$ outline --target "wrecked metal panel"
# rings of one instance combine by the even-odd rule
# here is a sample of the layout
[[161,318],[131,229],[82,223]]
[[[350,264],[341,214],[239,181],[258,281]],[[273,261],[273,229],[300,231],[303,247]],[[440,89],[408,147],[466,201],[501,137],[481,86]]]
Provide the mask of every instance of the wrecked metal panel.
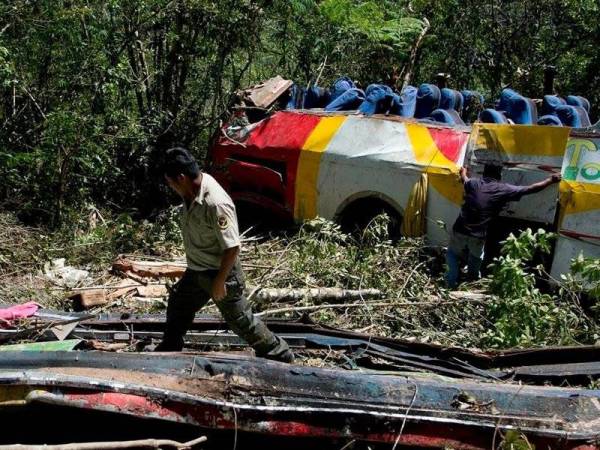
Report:
[[[493,354],[477,353],[459,348],[444,347],[439,345],[389,338],[373,336],[334,328],[313,323],[274,319],[266,319],[265,322],[272,331],[279,334],[309,334],[318,335],[323,339],[331,337],[354,340],[358,340],[364,343],[374,343],[393,349],[441,358],[457,358],[483,367],[492,361]],[[163,330],[166,315],[157,315],[103,314],[96,319],[84,321],[82,325],[95,329],[114,329],[120,326],[123,330],[127,330],[133,325],[137,331]],[[219,330],[229,330],[228,324],[221,318],[216,316],[207,316],[197,315],[190,330],[196,331]]]
[[68,351],[72,350],[79,345],[83,341],[80,339],[70,339],[68,340],[59,341],[37,342],[20,344],[6,345],[0,346],[0,352],[30,351]]
[[578,382],[584,384],[588,384],[593,380],[600,378],[600,361],[587,362],[577,363],[534,365],[514,368],[514,379],[526,381],[544,379],[549,381],[554,380],[560,382],[567,377],[573,382]]
[[[267,320],[269,328],[288,339],[297,347],[345,350],[352,353],[351,357],[360,367],[375,368],[363,356],[384,359],[390,363],[388,370],[409,370],[426,371],[456,377],[495,379],[510,379],[540,384],[550,382],[560,385],[565,382],[587,384],[586,377],[596,378],[600,373],[600,363],[597,356],[598,349],[594,346],[564,347],[553,347],[524,350],[512,350],[488,353],[477,353],[458,348],[449,348],[441,346],[373,336],[307,323],[293,321]],[[164,315],[103,315],[96,319],[83,322],[88,330],[78,329],[78,337],[112,340],[121,327],[123,338],[130,339],[130,328],[135,327],[134,338],[155,337],[159,336],[164,325]],[[235,345],[242,344],[233,334],[220,332],[228,329],[223,319],[210,316],[197,316],[187,338],[188,345]]]
[[[96,340],[108,342],[131,342],[131,340],[155,339],[160,340],[163,334],[161,331],[147,331],[99,330],[76,329],[73,334],[80,338],[85,339]],[[213,332],[188,332],[185,337],[185,341],[186,345],[223,346],[248,347],[247,342],[235,334],[221,331]],[[305,340],[303,336],[298,336],[290,334],[279,334],[292,348],[305,348]]]
[[[570,439],[598,438],[600,427],[599,390],[590,390],[524,386],[456,380],[451,382],[423,377],[414,378],[293,366],[245,357],[209,357],[198,355],[101,354],[73,352],[52,354],[47,352],[42,354],[31,353],[27,354],[7,353],[0,363],[0,383],[22,384],[113,391],[176,402],[195,418],[191,405],[211,405],[238,409],[250,415],[257,414],[252,421],[264,419],[266,414],[273,419],[311,423],[317,413],[320,423],[339,420],[354,427],[352,433],[361,434],[366,423],[371,427],[383,427],[382,421],[397,428],[406,417],[407,426],[443,424],[454,427],[474,427],[489,431],[496,428],[517,427],[539,436]],[[462,395],[473,400],[460,401]]]
[[442,423],[423,426],[408,424],[400,437],[398,433],[398,424],[391,421],[379,421],[371,423],[368,419],[359,423],[338,418],[324,423],[320,414],[304,415],[300,412],[294,416],[278,417],[268,413],[259,413],[227,406],[205,405],[201,407],[183,406],[169,401],[155,402],[141,396],[118,393],[98,393],[81,391],[57,390],[50,392],[39,390],[30,393],[27,397],[32,406],[37,402],[121,414],[125,414],[194,425],[206,428],[226,430],[236,430],[283,436],[358,439],[375,442],[390,443],[397,442],[405,446],[433,447],[463,449],[484,449],[489,447],[494,437],[475,428],[457,426],[449,428]]
[[[509,376],[510,372],[492,371],[479,369],[458,359],[450,360],[440,359],[416,353],[402,352],[362,340],[319,335],[315,333],[278,333],[292,348],[346,349],[353,352],[352,359],[358,358],[364,354],[382,359],[387,359],[394,363],[403,363],[402,370],[423,371],[453,377],[465,377],[495,380]],[[154,331],[150,332],[138,331],[131,332],[111,330],[93,330],[77,329],[73,334],[79,338],[100,340],[110,342],[130,342],[131,340],[160,339],[163,332]],[[193,332],[188,332],[185,337],[185,345],[190,346],[215,346],[224,347],[228,346],[247,347],[246,343],[235,334],[212,331],[203,333]]]
[[[391,412],[372,410],[369,404],[345,404],[341,401],[325,405],[316,405],[309,402],[301,405],[252,405],[234,400],[226,401],[216,401],[209,399],[192,399],[176,392],[141,389],[112,381],[100,382],[94,379],[93,383],[95,391],[72,390],[67,384],[84,384],[85,380],[49,378],[53,384],[52,391],[33,390],[26,398],[30,404],[41,402],[165,420],[216,429],[233,430],[284,435],[358,439],[383,443],[392,443],[398,440],[399,444],[408,446],[447,447],[466,449],[485,449],[491,447],[496,435],[516,426],[527,436],[529,441],[541,448],[572,448],[597,438],[597,432],[566,432],[559,429],[544,429],[544,425],[552,427],[560,423],[556,420],[550,424],[535,418],[526,423],[522,420],[517,426],[511,415],[498,415],[494,421],[471,419],[465,414],[455,417],[445,417],[429,410],[420,408],[417,404],[401,405]],[[104,389],[115,389],[114,393],[97,392]],[[417,388],[412,398],[418,399]],[[0,381],[7,382],[1,374]],[[41,382],[39,377],[31,381]],[[401,427],[405,431],[399,436]],[[27,376],[26,372],[18,376]]]

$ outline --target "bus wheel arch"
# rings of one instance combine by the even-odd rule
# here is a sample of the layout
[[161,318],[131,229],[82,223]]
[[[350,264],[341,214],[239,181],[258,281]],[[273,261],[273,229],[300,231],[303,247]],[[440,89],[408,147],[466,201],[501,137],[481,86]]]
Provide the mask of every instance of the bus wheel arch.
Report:
[[401,236],[401,229],[403,217],[403,210],[393,199],[386,195],[376,192],[361,192],[348,197],[345,201],[341,203],[335,215],[335,219],[341,226],[343,231],[351,233],[363,230],[373,218],[382,213],[386,213],[390,219],[390,225],[388,230],[391,238],[396,239]]

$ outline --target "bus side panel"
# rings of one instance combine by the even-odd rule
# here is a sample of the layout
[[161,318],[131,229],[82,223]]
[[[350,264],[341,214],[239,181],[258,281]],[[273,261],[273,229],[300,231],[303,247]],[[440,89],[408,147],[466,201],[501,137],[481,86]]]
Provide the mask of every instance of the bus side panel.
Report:
[[569,140],[564,157],[562,170],[563,180],[560,184],[560,204],[559,235],[551,273],[556,279],[562,273],[569,273],[572,258],[577,258],[580,254],[587,258],[600,258],[600,139],[574,136]]
[[394,201],[394,207],[402,212],[407,202],[410,191],[420,175],[421,170],[414,157],[405,123],[358,117],[348,117],[330,143],[321,161],[318,180],[318,198],[317,207],[319,215],[326,218],[333,218],[349,200],[363,193],[379,194]]
[[560,281],[560,275],[569,273],[572,259],[576,258],[581,254],[587,258],[592,258],[596,259],[600,258],[600,245],[594,242],[570,237],[561,233],[558,238],[555,249],[551,272],[551,276],[556,280]]
[[[485,164],[501,164],[504,168],[501,181],[521,186],[533,184],[546,178],[552,174],[560,171],[570,128],[518,125],[476,124],[473,129],[470,141],[470,165],[473,176],[481,176]],[[502,214],[503,216],[535,222],[550,224],[555,223],[558,189],[555,185],[537,193],[524,197],[521,201],[511,203]]]
[[429,173],[429,182],[427,212],[427,236],[430,243],[435,246],[445,246],[448,244],[453,225],[460,211],[463,199],[463,185],[457,173],[445,174]]

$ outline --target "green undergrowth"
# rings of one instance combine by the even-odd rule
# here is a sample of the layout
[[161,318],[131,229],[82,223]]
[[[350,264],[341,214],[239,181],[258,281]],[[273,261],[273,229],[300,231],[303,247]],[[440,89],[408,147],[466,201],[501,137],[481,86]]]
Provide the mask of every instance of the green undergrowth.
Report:
[[57,258],[65,258],[68,264],[96,268],[101,268],[112,261],[118,253],[135,253],[167,257],[180,251],[181,241],[177,218],[177,208],[171,208],[154,217],[152,221],[146,220],[136,220],[133,215],[127,213],[117,214],[101,211],[90,205],[77,213],[71,212],[66,224],[56,230],[24,226],[12,214],[0,213],[0,273],[5,274],[14,265],[29,269],[42,267],[47,261]]
[[[367,300],[362,307],[326,309],[311,312],[311,318],[337,327],[364,330],[375,334],[442,344],[484,349],[562,345],[594,344],[599,338],[598,334],[596,302],[600,276],[598,261],[579,258],[573,264],[573,272],[560,282],[551,283],[543,266],[531,266],[537,254],[550,252],[555,236],[542,230],[526,230],[517,236],[511,235],[503,244],[502,252],[490,266],[488,278],[461,287],[468,294],[450,293],[444,288],[442,277],[443,268],[441,256],[418,239],[402,239],[394,243],[387,235],[387,218],[383,216],[374,219],[360,236],[345,235],[336,224],[320,219],[307,222],[298,233],[253,244],[246,257],[251,283],[273,287],[338,287],[346,289],[377,288],[383,292],[382,296],[391,305],[373,306]],[[300,307],[313,305],[312,300],[306,299],[294,305]],[[473,291],[481,295],[482,301],[471,301]],[[256,308],[269,310],[279,305],[261,305]],[[298,317],[298,312],[285,312],[285,317]]]
[[[569,285],[563,284],[558,287],[544,289],[540,287],[542,281],[550,278],[541,264],[530,268],[529,264],[537,252],[549,254],[555,235],[541,229],[534,233],[529,228],[517,236],[511,234],[503,245],[500,256],[494,259],[489,277],[489,291],[496,296],[488,307],[488,317],[493,326],[486,331],[483,341],[484,346],[499,347],[523,347],[558,344],[594,343],[598,338],[597,322],[582,306],[582,295],[593,294],[598,288],[598,279],[593,279],[589,289],[585,287],[584,277],[588,276],[586,261],[582,258],[574,261]],[[577,274],[584,273],[583,278]]]
[[170,258],[179,253],[181,241],[175,208],[164,211],[152,221],[137,221],[129,214],[112,214],[108,212],[102,212],[90,206],[77,214],[71,213],[68,220],[61,228],[52,230],[43,228],[25,226],[17,220],[13,214],[0,213],[0,302],[9,303],[16,303],[34,300],[45,306],[61,309],[69,309],[71,305],[66,292],[48,281],[44,274],[44,266],[55,259],[64,258],[66,265],[89,270],[93,284],[100,284],[117,255],[130,253]]
[[[244,238],[242,260],[248,286],[268,288],[303,288],[334,287],[354,290],[377,289],[382,293],[379,297],[335,301],[349,306],[331,308],[321,302],[306,298],[288,303],[273,301],[268,303],[252,300],[255,311],[286,310],[268,317],[296,319],[307,313],[311,320],[328,325],[383,336],[454,346],[482,349],[594,344],[599,340],[598,313],[600,282],[600,261],[581,258],[574,259],[571,273],[551,283],[544,267],[531,264],[537,254],[550,252],[555,236],[550,233],[527,230],[517,236],[511,235],[489,269],[489,276],[475,283],[462,285],[458,292],[449,292],[443,285],[443,253],[426,245],[422,239],[391,240],[387,234],[388,217],[378,215],[361,234],[345,234],[336,223],[317,218],[290,232]],[[37,301],[47,306],[70,308],[65,292],[45,281],[42,272],[44,264],[56,258],[65,258],[68,265],[89,270],[95,284],[107,274],[113,259],[120,254],[135,254],[167,260],[182,256],[182,251],[176,209],[170,209],[151,221],[136,221],[129,215],[111,215],[89,207],[67,227],[51,232],[42,229],[25,227],[8,214],[0,214],[0,299],[6,302]]]

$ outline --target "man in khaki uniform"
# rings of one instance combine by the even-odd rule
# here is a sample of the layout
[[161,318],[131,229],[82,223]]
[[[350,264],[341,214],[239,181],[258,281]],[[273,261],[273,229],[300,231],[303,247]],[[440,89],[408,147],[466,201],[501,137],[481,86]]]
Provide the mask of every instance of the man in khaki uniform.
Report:
[[174,148],[167,151],[164,169],[165,177],[170,187],[184,199],[181,226],[188,268],[180,281],[175,285],[168,302],[167,319],[163,340],[156,351],[179,351],[183,348],[184,336],[192,324],[196,312],[212,298],[231,329],[248,342],[259,356],[291,363],[294,358],[286,342],[271,332],[264,323],[254,316],[244,295],[244,279],[239,259],[240,241],[235,207],[231,199],[214,178],[205,173],[201,173],[196,162],[189,152],[182,148]]

